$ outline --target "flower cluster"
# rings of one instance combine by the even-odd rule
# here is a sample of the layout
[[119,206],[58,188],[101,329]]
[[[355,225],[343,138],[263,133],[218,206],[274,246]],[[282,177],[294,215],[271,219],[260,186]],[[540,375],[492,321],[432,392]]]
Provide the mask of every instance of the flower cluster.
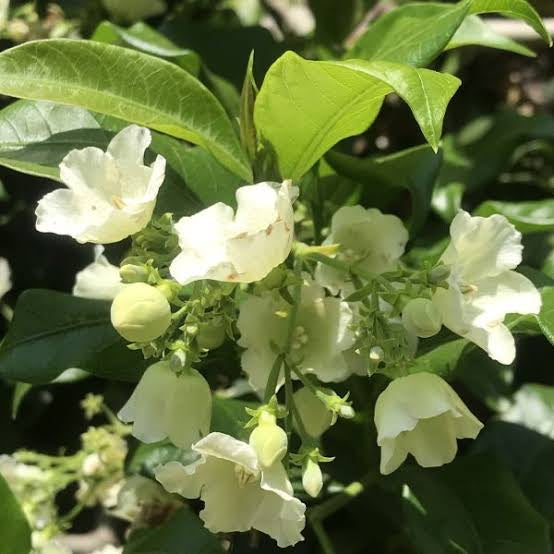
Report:
[[[299,192],[289,181],[241,186],[236,193],[236,210],[220,202],[174,223],[170,214],[152,218],[157,193],[164,180],[165,160],[159,156],[150,168],[142,163],[151,133],[133,125],[116,134],[105,153],[93,147],[70,152],[61,164],[61,178],[68,188],[45,195],[37,210],[37,230],[73,236],[77,241],[104,244],[132,237],[131,246],[120,267],[112,265],[99,249],[94,262],[77,275],[74,295],[112,300],[111,317],[114,328],[134,348],[154,360],[117,416],[132,427],[132,435],[147,444],[166,440],[192,455],[157,466],[154,476],[168,492],[203,500],[202,520],[212,532],[257,530],[269,534],[282,548],[302,541],[306,505],[294,495],[288,472],[292,464],[300,467],[304,492],[317,498],[327,479],[320,465],[333,461],[322,453],[321,436],[340,419],[356,415],[348,394],[339,396],[331,384],[382,373],[391,380],[377,399],[374,412],[383,475],[395,471],[410,453],[422,467],[436,467],[454,460],[458,439],[475,438],[482,426],[450,385],[437,375],[419,371],[417,361],[418,341],[435,335],[444,327],[484,350],[493,359],[509,365],[515,357],[514,339],[504,321],[508,313],[537,314],[542,301],[533,283],[515,269],[521,261],[521,236],[503,216],[475,217],[461,210],[451,223],[451,241],[436,264],[414,269],[402,261],[410,234],[398,217],[360,206],[343,206],[334,213],[322,244],[294,242],[295,202]],[[212,391],[202,371],[205,356],[231,338],[241,349],[241,366],[260,404],[247,410],[251,418],[239,437],[211,431]],[[104,463],[101,452],[85,459],[85,466],[96,469]],[[289,440],[293,430],[301,444],[294,452]]]

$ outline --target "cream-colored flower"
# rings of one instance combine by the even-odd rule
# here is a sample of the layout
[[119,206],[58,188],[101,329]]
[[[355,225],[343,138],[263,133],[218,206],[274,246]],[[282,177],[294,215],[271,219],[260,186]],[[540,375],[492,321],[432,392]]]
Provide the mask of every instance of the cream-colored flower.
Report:
[[[293,331],[290,356],[295,360],[301,372],[314,374],[323,382],[334,382],[343,380],[349,376],[351,371],[344,354],[354,344],[355,338],[349,327],[353,317],[352,311],[348,304],[337,298],[326,297],[323,288],[307,277],[302,287],[295,327]],[[242,355],[242,368],[248,376],[251,384],[255,390],[263,390],[278,352],[284,348],[287,339],[290,305],[279,296],[273,293],[267,293],[260,296],[249,295],[241,304],[237,325],[241,335],[238,343],[246,349]]]
[[201,456],[194,463],[184,466],[178,462],[170,462],[155,469],[156,479],[169,491],[190,499],[200,497],[206,505],[199,515],[207,528],[214,533],[257,530],[267,534],[277,541],[278,547],[292,546],[303,539],[301,532],[305,525],[305,505],[293,496],[293,489],[282,463],[278,461],[268,468],[261,465],[254,449],[248,444],[221,433],[211,433],[192,447]]
[[178,235],[181,252],[173,261],[170,267],[171,274],[181,285],[202,279],[235,282],[251,282],[261,280],[275,267],[286,259],[292,246],[294,226],[292,204],[297,194],[297,189],[286,182],[282,184],[265,182],[254,185],[244,186],[236,191],[237,209],[235,215],[232,208],[222,203],[217,203],[192,216],[182,218],[175,226]]
[[[322,244],[340,244],[340,249],[335,258],[359,268],[368,273],[379,274],[396,269],[399,258],[403,255],[408,238],[408,233],[401,220],[394,215],[384,214],[376,208],[365,209],[360,205],[354,206],[345,206],[336,211],[332,218],[330,233]],[[346,294],[352,293],[353,288],[348,275],[340,270],[324,264],[318,264],[315,273],[316,280],[335,294],[346,287]]]
[[442,378],[430,373],[418,373],[393,380],[378,397],[375,408],[375,422],[378,433],[377,443],[381,448],[381,473],[390,474],[399,467],[410,453],[414,456],[418,464],[424,467],[436,467],[453,461],[457,451],[457,438],[475,438],[483,426],[468,409],[453,389]]
[[440,312],[434,303],[430,300],[426,298],[414,298],[408,302],[402,311],[402,322],[407,331],[416,337],[427,338],[435,335],[441,330],[442,324],[442,317]]
[[333,422],[332,412],[327,408],[323,401],[318,398],[308,387],[303,387],[294,392],[294,400],[301,419],[304,425],[305,430],[311,437],[315,438],[319,437],[332,426]]
[[11,277],[11,273],[9,265],[5,258],[0,258],[0,301],[4,295],[10,290],[12,286]]
[[513,337],[503,321],[507,313],[528,314],[538,314],[541,307],[541,296],[531,281],[513,270],[521,263],[522,255],[521,235],[503,215],[493,215],[487,218],[470,216],[467,212],[460,211],[453,220],[450,229],[451,241],[440,261],[451,271],[448,279],[449,289],[437,289],[433,299],[442,316],[444,325],[457,334],[473,342],[486,351],[491,358],[508,365],[515,359],[515,345]]
[[71,236],[81,243],[89,242],[103,244],[117,242],[143,229],[151,219],[159,189],[165,177],[165,159],[159,155],[151,167],[145,166],[143,160],[144,154],[151,141],[150,130],[131,124],[113,138],[105,152],[95,146],[69,152],[60,165],[60,179],[69,188],[56,190],[44,196],[39,202],[36,212],[37,218],[36,227],[38,231]]
[[130,398],[117,415],[125,423],[133,422],[133,435],[140,440],[147,443],[157,442],[168,437],[177,447],[186,448],[209,432],[211,417],[211,393],[209,385],[198,371],[191,369],[179,375],[171,369],[169,363],[161,361],[151,366],[145,372]]
[[104,248],[100,245],[95,246],[95,258],[93,262],[77,273],[72,295],[85,298],[105,300],[113,300],[122,289],[124,285],[121,281],[118,267],[110,263],[103,254]]

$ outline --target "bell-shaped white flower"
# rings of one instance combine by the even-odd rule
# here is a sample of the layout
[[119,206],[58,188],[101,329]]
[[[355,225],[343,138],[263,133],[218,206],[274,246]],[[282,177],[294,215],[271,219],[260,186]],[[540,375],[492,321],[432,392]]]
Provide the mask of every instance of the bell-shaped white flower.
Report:
[[186,370],[180,375],[172,370],[168,362],[161,361],[151,366],[145,372],[130,398],[117,415],[125,423],[133,422],[132,434],[141,441],[147,443],[156,442],[168,438],[172,443],[181,448],[187,448],[202,437],[208,434],[211,421],[211,409],[212,399],[209,385],[199,372],[193,369]]
[[[290,355],[303,373],[314,373],[322,382],[335,382],[345,380],[352,373],[344,353],[354,345],[355,337],[349,327],[354,316],[349,305],[337,298],[326,297],[323,288],[306,277],[303,285],[292,339]],[[278,352],[284,348],[287,339],[290,311],[290,305],[278,295],[271,292],[258,296],[250,295],[241,303],[237,325],[241,335],[238,344],[246,349],[242,355],[242,368],[248,376],[251,384],[255,390],[263,390]]]
[[104,249],[100,244],[95,247],[95,258],[93,262],[77,273],[72,295],[85,298],[104,300],[113,300],[122,289],[124,285],[121,280],[118,267],[110,263],[103,253]]
[[308,387],[302,387],[294,393],[294,400],[304,426],[306,432],[313,438],[318,438],[333,425],[333,417],[332,413],[327,407],[322,400],[317,397]]
[[185,466],[177,462],[170,462],[155,469],[156,479],[169,491],[190,499],[200,497],[206,505],[199,515],[208,529],[214,533],[257,530],[267,534],[277,541],[278,547],[292,546],[303,539],[301,532],[305,525],[305,505],[293,496],[293,489],[282,463],[278,461],[268,468],[259,463],[255,450],[248,444],[221,433],[211,433],[192,447],[200,456],[197,461]]
[[178,234],[181,252],[173,261],[170,267],[170,273],[181,285],[202,279],[246,283],[260,280],[286,259],[292,246],[294,226],[292,203],[297,195],[297,189],[286,181],[281,184],[266,182],[239,188],[236,193],[237,209],[235,214],[230,206],[219,202],[190,217],[184,217],[174,226]]
[[375,422],[378,434],[377,442],[381,449],[380,473],[389,474],[397,469],[411,452],[418,464],[424,467],[436,467],[453,461],[457,451],[457,438],[475,438],[483,426],[469,410],[450,385],[437,375],[429,373],[417,373],[393,380],[378,397],[375,408]]
[[[343,206],[333,214],[330,232],[323,244],[340,244],[340,249],[334,258],[350,264],[368,273],[379,274],[396,269],[399,258],[403,255],[409,235],[401,220],[394,215],[384,214],[379,210],[374,208],[366,209],[361,206]],[[349,276],[340,270],[324,264],[317,264],[315,275],[316,280],[335,294],[346,287],[346,294],[352,293],[353,288],[349,281]]]
[[408,302],[402,311],[402,322],[407,331],[416,337],[427,338],[435,335],[441,330],[442,324],[442,317],[440,312],[432,300],[425,298],[415,298]]
[[509,364],[515,359],[515,345],[513,337],[503,321],[507,313],[528,314],[538,314],[541,307],[541,296],[531,281],[513,270],[520,264],[522,257],[521,235],[503,215],[493,215],[487,218],[470,216],[467,212],[460,211],[453,220],[450,229],[451,241],[440,260],[450,271],[448,279],[449,289],[437,289],[433,301],[443,317],[443,324],[455,333],[473,342],[486,351],[492,359],[504,364]]
[[12,287],[10,266],[5,258],[0,258],[0,300]]
[[95,146],[69,152],[60,164],[60,179],[69,188],[56,190],[44,196],[39,202],[36,212],[37,218],[36,227],[38,231],[71,236],[81,243],[89,242],[105,244],[119,241],[143,229],[151,219],[158,191],[165,177],[165,159],[159,155],[151,167],[145,166],[143,160],[144,154],[151,141],[150,130],[131,124],[113,138],[105,152]]

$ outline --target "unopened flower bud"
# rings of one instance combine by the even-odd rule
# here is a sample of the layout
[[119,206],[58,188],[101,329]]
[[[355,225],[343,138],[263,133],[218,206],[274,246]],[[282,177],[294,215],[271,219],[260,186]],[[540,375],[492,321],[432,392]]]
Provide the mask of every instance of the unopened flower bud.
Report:
[[402,322],[407,330],[422,338],[427,338],[436,334],[440,331],[442,324],[441,314],[431,300],[423,298],[417,298],[410,301],[404,308],[402,315]]
[[355,414],[355,412],[352,406],[344,404],[339,409],[339,416],[345,419],[350,419],[354,418]]
[[133,342],[149,342],[161,336],[167,329],[171,322],[171,310],[166,297],[155,288],[143,283],[135,283],[127,286],[115,297],[111,309],[111,322],[117,332],[127,340]]
[[124,283],[129,283],[146,282],[148,278],[148,273],[147,269],[143,266],[136,265],[130,264],[126,264],[121,267],[119,271],[121,279]]
[[259,424],[250,435],[249,443],[256,453],[259,461],[262,467],[270,467],[276,462],[282,460],[286,453],[288,444],[287,436],[284,430],[277,425],[275,416],[265,412],[260,417]]
[[223,320],[214,319],[208,323],[200,325],[196,338],[198,346],[202,349],[211,350],[215,349],[222,345],[225,339],[225,324]]
[[318,496],[323,486],[323,476],[319,464],[310,457],[308,457],[303,465],[302,480],[303,487],[307,494],[314,498]]
[[308,387],[302,387],[294,393],[294,401],[298,410],[306,431],[311,437],[316,438],[321,436],[332,424],[332,415],[322,400],[313,394]]

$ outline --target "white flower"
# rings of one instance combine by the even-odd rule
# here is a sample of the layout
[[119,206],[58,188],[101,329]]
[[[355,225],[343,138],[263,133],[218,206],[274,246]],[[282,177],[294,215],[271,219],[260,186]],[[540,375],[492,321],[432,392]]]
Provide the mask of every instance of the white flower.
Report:
[[391,382],[378,398],[375,407],[375,422],[378,433],[377,443],[381,448],[381,473],[389,474],[397,469],[411,452],[418,464],[424,467],[437,467],[452,461],[457,451],[457,438],[475,438],[483,426],[468,409],[456,393],[442,378],[430,373],[417,373],[404,377],[398,378]]
[[441,313],[433,302],[426,298],[414,298],[408,302],[402,311],[402,322],[407,331],[411,334],[417,337],[426,338],[433,336],[441,330],[442,324],[442,320]]
[[[297,363],[297,367],[304,373],[314,373],[321,381],[328,382],[345,380],[351,372],[344,354],[354,344],[355,336],[349,328],[353,317],[352,311],[348,304],[337,298],[325,297],[323,288],[309,279],[304,280],[293,334],[290,354]],[[251,384],[255,390],[263,390],[278,352],[275,346],[280,350],[284,348],[287,337],[290,311],[290,305],[279,296],[271,292],[260,296],[249,295],[241,304],[237,325],[241,335],[238,344],[247,349],[242,355],[242,368],[248,376]]]
[[515,359],[515,346],[513,337],[503,321],[507,313],[538,314],[541,306],[541,296],[530,280],[512,270],[520,264],[522,257],[521,235],[503,215],[493,215],[487,218],[470,216],[467,212],[460,211],[453,220],[450,229],[451,241],[440,261],[449,268],[448,289],[438,289],[433,300],[442,315],[444,325],[457,334],[473,342],[486,351],[491,358],[505,364],[509,364]]
[[118,547],[111,545],[107,545],[99,549],[95,550],[90,554],[122,554],[123,550],[123,548],[122,547]]
[[[334,258],[352,265],[368,273],[379,274],[396,269],[399,258],[403,255],[408,238],[408,233],[400,219],[394,215],[384,214],[379,210],[374,208],[365,210],[361,205],[340,207],[332,217],[330,233],[322,244],[340,244],[340,249]],[[335,294],[346,287],[348,294],[353,291],[352,285],[348,282],[348,275],[338,269],[322,264],[318,264],[315,274],[316,280]]]
[[103,254],[104,249],[101,245],[95,246],[95,258],[93,262],[77,273],[72,295],[85,298],[105,300],[113,300],[122,289],[124,285],[121,281],[118,267],[110,263]]
[[319,437],[332,426],[333,422],[332,414],[328,409],[322,400],[321,400],[307,387],[303,387],[294,392],[294,400],[301,419],[304,425],[305,430],[311,437],[315,438]]
[[11,273],[9,265],[6,259],[0,257],[0,299],[10,290],[12,286],[11,277]]
[[[38,546],[37,554],[72,554],[72,550],[67,546],[61,543],[56,540],[50,540],[45,544]],[[33,545],[37,548],[37,543]]]
[[209,432],[211,417],[211,392],[208,384],[199,372],[193,369],[186,371],[180,376],[172,370],[168,362],[158,362],[147,369],[128,401],[118,413],[118,417],[125,422],[134,422],[132,433],[138,439],[147,443],[157,442],[168,437],[177,447],[186,448]]
[[165,0],[102,0],[103,5],[114,18],[125,23],[132,23],[162,14],[168,9]]
[[158,191],[164,179],[165,171],[165,159],[159,155],[151,167],[145,166],[143,161],[144,153],[151,141],[150,130],[132,125],[125,128],[113,138],[105,152],[93,146],[69,152],[60,164],[60,179],[69,188],[56,190],[44,196],[39,202],[36,212],[37,218],[36,227],[38,231],[71,236],[81,243],[89,242],[105,244],[119,241],[143,229],[151,219]]
[[156,479],[169,491],[190,499],[200,497],[206,505],[199,515],[209,530],[215,533],[220,532],[246,531],[255,529],[271,536],[281,548],[291,546],[304,539],[301,532],[305,524],[305,505],[293,496],[293,489],[281,461],[267,468],[259,463],[255,450],[248,444],[221,433],[211,433],[192,447],[201,456],[194,463],[184,466],[178,462],[171,462],[157,468],[155,472]]
[[236,193],[237,206],[236,215],[231,207],[219,202],[190,217],[183,217],[175,226],[179,239],[181,252],[173,261],[170,267],[170,273],[181,285],[202,279],[236,282],[251,282],[261,280],[275,267],[286,259],[292,246],[294,226],[292,203],[297,194],[297,189],[287,181],[282,184],[266,182],[239,188]]

